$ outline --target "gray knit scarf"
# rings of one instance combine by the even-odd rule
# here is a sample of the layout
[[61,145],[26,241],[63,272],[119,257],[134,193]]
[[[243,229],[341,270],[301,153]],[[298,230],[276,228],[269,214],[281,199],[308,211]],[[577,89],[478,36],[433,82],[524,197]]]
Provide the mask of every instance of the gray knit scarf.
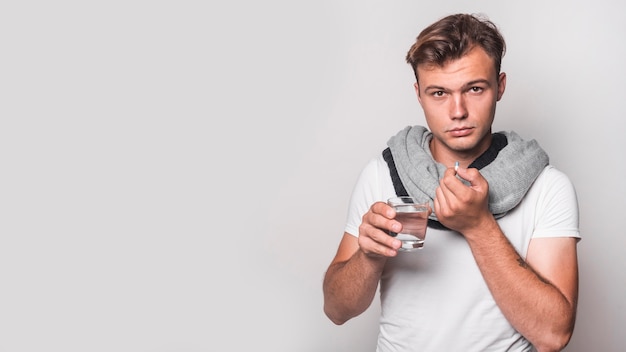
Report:
[[[480,169],[481,174],[489,182],[489,209],[495,217],[499,218],[518,205],[535,180],[549,162],[548,156],[535,140],[524,141],[514,132],[497,132],[506,136],[507,142],[506,146],[500,150],[494,160]],[[387,143],[391,152],[399,177],[408,194],[417,198],[422,202],[428,201],[432,208],[435,191],[446,168],[443,164],[437,163],[433,158],[430,151],[429,144],[433,137],[432,133],[422,126],[408,126],[390,139]],[[433,211],[430,219],[437,220],[436,216]]]

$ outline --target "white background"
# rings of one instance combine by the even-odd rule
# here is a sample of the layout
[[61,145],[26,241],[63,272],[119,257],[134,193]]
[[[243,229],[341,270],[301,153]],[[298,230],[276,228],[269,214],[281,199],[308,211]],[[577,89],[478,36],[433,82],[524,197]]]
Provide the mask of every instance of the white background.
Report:
[[509,47],[502,66],[508,77],[507,91],[499,105],[494,130],[516,130],[523,138],[535,138],[551,157],[551,162],[570,176],[578,192],[581,214],[579,313],[575,333],[567,351],[617,351],[624,346],[626,279],[624,260],[625,156],[626,40],[625,5],[617,1],[391,1],[242,1],[219,5],[198,1],[25,1],[0,4],[0,352],[29,351],[304,351],[374,351],[378,305],[342,326],[334,326],[322,313],[322,278],[342,235],[348,199],[361,166],[383,149],[389,136],[408,125],[425,123],[412,89],[412,72],[403,57],[420,29],[445,15],[458,12],[484,12],[501,28]]

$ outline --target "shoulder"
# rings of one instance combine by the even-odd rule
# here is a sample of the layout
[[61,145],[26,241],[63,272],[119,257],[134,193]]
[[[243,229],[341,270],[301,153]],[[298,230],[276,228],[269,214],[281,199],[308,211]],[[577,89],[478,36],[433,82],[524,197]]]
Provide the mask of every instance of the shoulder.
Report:
[[374,179],[378,181],[389,178],[389,168],[387,163],[383,157],[382,153],[377,156],[371,158],[364,166],[361,172],[360,178]]
[[383,158],[381,153],[379,156],[371,158],[362,169],[360,174],[353,188],[348,211],[347,223],[344,231],[354,236],[358,235],[358,226],[360,225],[362,217],[373,203],[377,201],[383,201],[394,195],[393,190],[393,186],[389,174],[389,170],[386,163]]
[[353,197],[364,198],[363,200],[368,206],[375,201],[384,200],[396,194],[395,193],[388,166],[381,154],[372,158],[366,163],[361,172],[354,187],[353,193]]
[[558,169],[552,165],[547,165],[538,177],[534,184],[541,186],[541,188],[545,190],[560,191],[564,191],[575,192],[574,186],[569,177],[563,172]]
[[529,192],[530,202],[527,203],[533,207],[535,214],[535,232],[534,237],[580,237],[578,228],[579,217],[578,202],[576,192],[574,186],[567,175],[553,166],[549,165],[542,172]]

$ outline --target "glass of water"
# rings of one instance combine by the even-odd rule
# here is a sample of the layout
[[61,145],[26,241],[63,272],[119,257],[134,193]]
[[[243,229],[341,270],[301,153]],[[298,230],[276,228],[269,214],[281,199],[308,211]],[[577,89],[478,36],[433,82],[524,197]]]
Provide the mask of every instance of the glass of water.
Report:
[[402,229],[400,233],[389,232],[390,235],[397,238],[403,242],[399,250],[402,251],[413,251],[423,247],[426,234],[428,216],[430,212],[430,207],[428,203],[420,203],[416,198],[405,196],[403,197],[395,197],[388,199],[387,204],[393,207],[396,212],[396,220],[402,223]]

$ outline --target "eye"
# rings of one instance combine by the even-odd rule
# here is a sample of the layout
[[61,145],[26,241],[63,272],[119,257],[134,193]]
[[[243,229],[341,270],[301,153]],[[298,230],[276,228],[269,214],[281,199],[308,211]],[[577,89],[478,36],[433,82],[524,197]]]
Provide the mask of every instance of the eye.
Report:
[[470,88],[470,92],[475,93],[479,93],[483,92],[484,89],[483,88],[478,86],[475,86]]
[[435,97],[441,97],[446,93],[443,91],[436,91],[431,94]]

